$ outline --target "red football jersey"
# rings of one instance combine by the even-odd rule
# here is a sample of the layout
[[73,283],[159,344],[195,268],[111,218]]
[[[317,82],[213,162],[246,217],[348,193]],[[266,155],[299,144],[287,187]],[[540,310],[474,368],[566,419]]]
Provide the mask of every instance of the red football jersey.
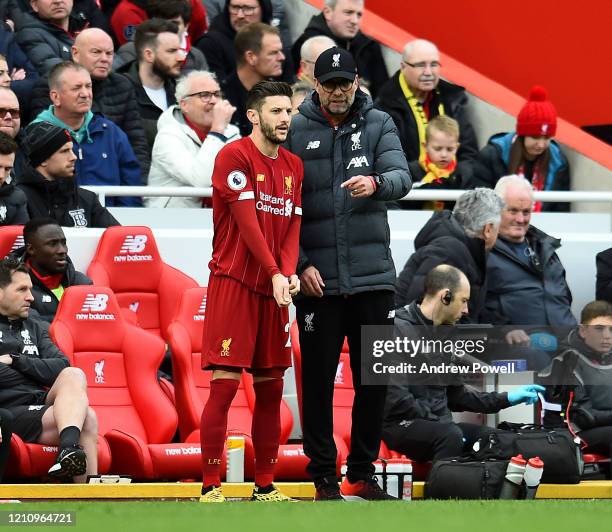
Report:
[[295,273],[299,247],[299,228],[301,216],[301,194],[303,174],[303,163],[298,157],[281,147],[275,159],[263,155],[248,136],[225,146],[217,155],[212,178],[213,192],[213,214],[214,230],[212,259],[209,264],[212,275],[232,277],[247,288],[267,296],[272,296],[271,275],[264,265],[256,260],[239,230],[238,224],[231,208],[232,202],[243,201],[251,203],[259,227],[254,244],[268,248],[280,272],[287,276]]

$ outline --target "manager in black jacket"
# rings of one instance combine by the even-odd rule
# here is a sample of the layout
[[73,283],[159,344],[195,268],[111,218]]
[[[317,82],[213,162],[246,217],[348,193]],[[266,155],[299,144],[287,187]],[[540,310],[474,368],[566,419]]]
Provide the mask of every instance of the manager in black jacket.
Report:
[[23,230],[24,246],[14,251],[13,256],[28,266],[32,283],[32,292],[33,300],[30,307],[30,316],[51,323],[54,318],[65,289],[74,285],[92,285],[92,281],[84,274],[76,270],[67,252],[66,238],[62,229],[56,221],[50,218],[34,218],[26,223]]
[[[141,168],[142,181],[146,184],[150,163],[150,155],[142,120],[136,98],[134,87],[124,76],[111,71],[113,60],[113,42],[110,36],[99,28],[89,28],[78,34],[71,49],[73,61],[86,69],[91,74],[93,99],[91,111],[95,113],[100,113],[120,127],[126,134],[137,158]],[[47,109],[50,105],[48,78],[45,76],[38,81],[33,90],[30,115],[33,119],[42,111]]]
[[[463,383],[452,375],[438,376],[435,384],[420,382],[418,372],[409,376],[394,375],[394,379],[389,387],[385,409],[383,440],[389,448],[420,462],[458,456],[484,433],[494,430],[485,426],[468,423],[453,423],[452,411],[465,411],[491,413],[521,403],[533,404],[537,399],[537,391],[544,391],[544,387],[531,385],[519,387],[508,393],[482,393]],[[466,276],[457,268],[444,264],[432,269],[425,278],[425,296],[420,304],[414,301],[398,310],[395,317],[396,335],[401,338],[430,338],[426,332],[441,325],[453,325],[468,311],[467,304],[470,297],[470,285]]]
[[355,395],[347,478],[342,487],[343,494],[370,499],[387,498],[373,479],[374,465],[380,445],[382,414],[386,390],[384,386],[362,386],[360,377],[361,325],[392,325],[395,270],[389,246],[390,236],[385,202],[399,199],[407,194],[411,185],[409,170],[392,120],[386,113],[373,109],[371,99],[359,90],[355,63],[350,53],[335,47],[322,52],[315,64],[315,93],[300,106],[300,112],[292,121],[287,147],[304,160],[304,178],[302,192],[302,220],[298,272],[304,297],[296,303],[302,356],[303,426],[305,452],[310,460],[307,470],[314,480],[318,499],[340,499],[336,475],[336,450],[332,436],[332,410],[334,378],[344,338],[348,337]]
[[72,150],[72,140],[69,132],[47,122],[38,122],[28,126],[22,146],[28,161],[24,173],[18,178],[18,187],[26,193],[30,218],[50,217],[56,220],[59,225],[71,227],[100,227],[104,228],[120,224],[99,201],[95,193],[76,185],[74,174],[76,156]]
[[76,481],[84,482],[87,474],[97,474],[97,422],[95,413],[88,405],[86,378],[82,370],[70,367],[67,358],[50,339],[45,326],[40,321],[27,317],[32,300],[30,276],[26,267],[13,258],[0,259],[0,331],[2,339],[0,343],[0,407],[9,410],[14,417],[13,432],[26,442],[33,442],[49,445],[60,445],[55,464],[49,469],[48,475],[59,477],[74,477]]

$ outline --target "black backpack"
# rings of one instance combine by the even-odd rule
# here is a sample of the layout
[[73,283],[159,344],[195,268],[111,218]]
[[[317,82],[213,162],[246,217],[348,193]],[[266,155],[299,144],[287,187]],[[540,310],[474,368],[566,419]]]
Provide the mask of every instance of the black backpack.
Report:
[[538,456],[545,464],[541,483],[572,484],[579,483],[582,475],[583,467],[582,455],[579,444],[567,429],[561,428],[550,430],[537,425],[524,425],[508,423],[501,423],[498,428],[503,430],[492,432],[481,438],[475,443],[471,454],[473,459],[482,460],[491,458],[501,460],[506,460],[521,453],[526,460]]

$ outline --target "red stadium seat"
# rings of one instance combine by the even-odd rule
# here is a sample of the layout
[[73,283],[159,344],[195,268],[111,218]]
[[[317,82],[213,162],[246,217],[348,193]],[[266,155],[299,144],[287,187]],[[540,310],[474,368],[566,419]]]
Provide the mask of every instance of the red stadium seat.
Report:
[[136,315],[140,327],[159,336],[165,340],[167,328],[176,310],[179,299],[184,290],[197,286],[197,282],[187,275],[163,262],[160,255],[151,228],[142,226],[119,226],[106,229],[100,238],[97,249],[86,273],[96,285],[111,287],[114,292],[120,307],[132,310]]
[[[10,457],[5,475],[5,479],[14,479],[37,478],[46,477],[49,469],[54,462],[58,452],[57,446],[26,443],[18,436],[13,434],[11,441]],[[104,474],[108,473],[111,463],[111,454],[108,442],[102,436],[98,436],[98,474]]]
[[[179,415],[179,427],[182,441],[200,442],[200,423],[201,413],[210,391],[211,372],[201,370],[201,346],[203,325],[206,307],[206,288],[191,288],[183,293],[176,316],[168,328],[168,338],[172,354],[176,404]],[[252,377],[245,373],[242,378],[228,415],[228,434],[240,434],[245,436],[246,447],[245,458],[245,478],[253,478],[254,472],[253,459],[254,453],[250,436],[255,397],[252,385]],[[306,460],[301,445],[292,445],[286,444],[292,429],[293,420],[289,409],[284,400],[281,404],[281,444],[276,478],[281,479],[306,479],[305,470]],[[223,463],[221,470],[226,471]]]
[[181,443],[170,443],[177,429],[178,417],[174,406],[157,382],[157,368],[165,353],[165,344],[160,338],[126,322],[111,288],[95,286],[74,286],[67,289],[61,300],[55,319],[50,328],[51,337],[75,365],[86,373],[90,405],[98,415],[100,433],[108,440],[112,454],[111,473],[129,475],[137,479],[170,479],[201,478],[200,445]]
[[12,225],[10,226],[0,226],[0,258],[4,258],[13,251],[23,246],[24,245],[23,234],[23,225]]

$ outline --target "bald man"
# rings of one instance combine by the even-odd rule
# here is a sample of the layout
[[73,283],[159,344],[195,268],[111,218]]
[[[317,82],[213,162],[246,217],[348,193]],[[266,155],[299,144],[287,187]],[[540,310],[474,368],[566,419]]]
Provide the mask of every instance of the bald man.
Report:
[[322,52],[337,45],[335,43],[330,37],[323,35],[318,35],[305,40],[300,49],[300,67],[298,76],[299,80],[309,84],[314,88],[314,66],[317,59]]
[[436,45],[426,40],[419,39],[407,43],[403,52],[399,70],[387,81],[378,94],[375,105],[392,117],[398,129],[398,133],[407,159],[410,162],[424,158],[425,131],[428,121],[439,115],[447,115],[458,121],[460,128],[460,145],[457,155],[459,161],[474,159],[478,152],[476,136],[467,115],[468,98],[464,88],[446,81],[440,78],[441,68],[440,55]]
[[[83,31],[77,36],[71,50],[72,60],[83,67],[90,73],[92,80],[93,97],[92,112],[102,114],[121,128],[127,135],[130,143],[140,164],[144,183],[148,175],[150,164],[150,157],[141,118],[132,84],[123,76],[112,72],[112,66],[114,51],[112,39],[106,32],[97,28],[91,28]],[[45,76],[37,84],[34,88],[31,107],[32,111],[31,118],[35,117],[42,111],[48,108],[50,104],[48,80]]]

